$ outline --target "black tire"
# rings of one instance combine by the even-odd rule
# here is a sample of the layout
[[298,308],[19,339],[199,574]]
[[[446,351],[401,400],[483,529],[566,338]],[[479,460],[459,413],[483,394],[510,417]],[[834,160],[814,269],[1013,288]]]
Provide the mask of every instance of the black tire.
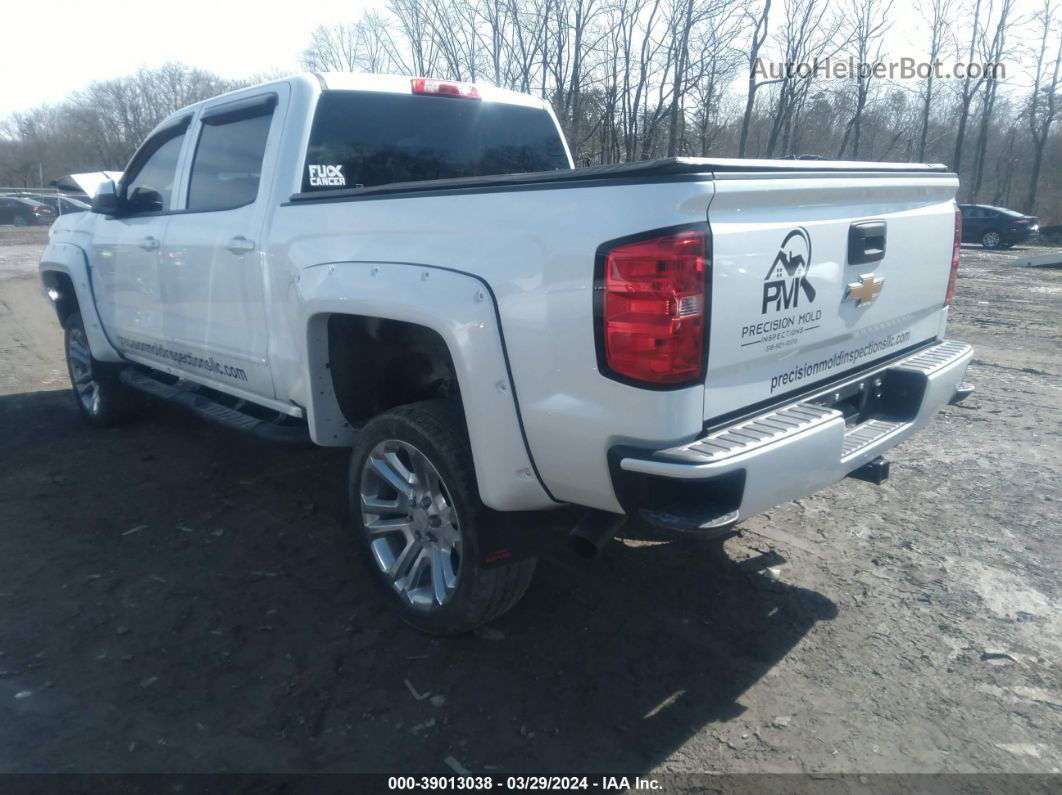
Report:
[[30,224],[25,217],[19,215],[15,215],[12,224],[17,227],[24,227]]
[[[432,400],[399,407],[374,418],[363,429],[352,452],[348,481],[351,518],[359,549],[372,576],[390,604],[396,608],[404,621],[422,632],[437,635],[460,635],[495,619],[513,607],[528,589],[536,566],[534,558],[484,568],[478,539],[482,528],[501,517],[481,503],[462,413],[452,401]],[[446,500],[447,516],[457,515],[450,531],[460,537],[452,552],[460,548],[456,584],[441,602],[434,595],[428,604],[415,605],[410,594],[402,592],[393,571],[404,569],[398,562],[408,552],[404,549],[396,555],[392,575],[385,571],[372,545],[382,543],[378,534],[372,541],[365,517],[378,524],[382,517],[363,510],[362,498],[365,482],[362,477],[379,477],[373,468],[368,476],[364,475],[372,453],[395,443],[403,456],[408,448],[426,458],[439,478],[436,482]],[[415,521],[413,512],[420,503],[413,495],[404,524],[409,529]],[[388,536],[399,535],[399,543],[413,546],[408,529]],[[405,580],[413,579],[418,567],[415,557]],[[402,521],[403,506],[391,511]],[[416,550],[430,552],[426,539]],[[419,525],[427,538],[432,528]],[[396,490],[394,504],[402,502]],[[434,586],[434,572],[427,573]],[[417,529],[418,545],[422,536]]]
[[143,409],[143,400],[140,395],[119,381],[119,366],[96,360],[89,350],[83,320],[80,313],[74,313],[66,319],[64,349],[76,405],[83,419],[93,427],[109,427],[123,424],[136,417]]

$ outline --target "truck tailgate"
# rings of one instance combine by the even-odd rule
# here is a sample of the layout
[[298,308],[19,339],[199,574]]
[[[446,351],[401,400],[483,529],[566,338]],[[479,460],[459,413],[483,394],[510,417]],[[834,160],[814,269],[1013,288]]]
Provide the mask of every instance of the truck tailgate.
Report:
[[953,249],[957,179],[950,173],[891,174],[855,172],[848,174],[717,174],[716,191],[708,210],[712,237],[712,289],[704,418],[709,422],[754,406],[784,399],[941,335],[948,310],[944,307]]

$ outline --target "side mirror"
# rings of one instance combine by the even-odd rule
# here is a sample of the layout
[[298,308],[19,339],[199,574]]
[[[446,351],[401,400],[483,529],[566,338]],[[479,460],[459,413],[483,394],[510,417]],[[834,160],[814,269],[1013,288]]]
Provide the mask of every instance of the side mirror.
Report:
[[121,208],[121,201],[118,195],[117,188],[113,180],[105,180],[98,185],[96,192],[91,204],[91,210],[96,213],[105,214],[117,214]]
[[126,208],[131,212],[139,213],[144,212],[158,212],[164,210],[164,204],[161,192],[145,186],[141,186],[134,189],[132,193],[126,200]]

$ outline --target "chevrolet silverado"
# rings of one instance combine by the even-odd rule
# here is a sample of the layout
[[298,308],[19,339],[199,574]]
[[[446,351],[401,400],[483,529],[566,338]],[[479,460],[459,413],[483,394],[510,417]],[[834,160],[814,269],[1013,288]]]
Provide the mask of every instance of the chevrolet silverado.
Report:
[[77,406],[92,426],[122,423],[152,401],[173,401],[213,421],[270,439],[352,448],[348,478],[352,531],[374,579],[408,623],[433,634],[464,632],[509,610],[529,586],[542,533],[539,512],[572,505],[583,509],[571,537],[584,552],[601,548],[625,518],[670,531],[716,537],[750,514],[814,492],[850,475],[877,483],[888,474],[885,453],[926,423],[941,406],[963,397],[971,347],[943,337],[959,263],[960,218],[955,202],[958,178],[940,165],[678,158],[577,169],[548,103],[498,88],[422,78],[329,74],[296,76],[244,89],[187,107],[158,125],[116,181],[101,182],[90,213],[65,215],[54,224],[40,266],[43,286],[59,314]]

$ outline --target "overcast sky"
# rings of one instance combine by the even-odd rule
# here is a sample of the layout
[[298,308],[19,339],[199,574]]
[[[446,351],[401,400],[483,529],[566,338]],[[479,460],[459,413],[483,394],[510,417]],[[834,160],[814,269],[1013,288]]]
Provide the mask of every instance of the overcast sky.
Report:
[[271,69],[296,70],[298,53],[307,45],[312,30],[318,25],[358,19],[367,0],[257,0],[170,0],[166,2],[114,0],[3,0],[3,34],[0,38],[0,116],[44,102],[53,102],[93,81],[131,73],[141,66],[153,67],[176,60],[229,77],[240,77]]
[[[156,67],[168,61],[180,61],[233,79],[270,70],[296,71],[297,57],[317,25],[358,20],[365,7],[386,5],[384,0],[174,0],[163,2],[116,0],[3,0],[3,35],[0,39],[0,116],[45,102],[55,102],[93,81],[129,74],[141,67]],[[892,56],[922,57],[928,30],[915,10],[917,0],[895,0],[890,18],[894,21],[887,48]],[[1036,0],[1018,0],[1018,15],[1029,15],[1036,6]],[[1032,44],[1028,29],[1012,33],[1011,41]],[[1008,73],[1008,84],[1023,83],[1021,76]],[[772,14],[772,32],[782,16]]]

